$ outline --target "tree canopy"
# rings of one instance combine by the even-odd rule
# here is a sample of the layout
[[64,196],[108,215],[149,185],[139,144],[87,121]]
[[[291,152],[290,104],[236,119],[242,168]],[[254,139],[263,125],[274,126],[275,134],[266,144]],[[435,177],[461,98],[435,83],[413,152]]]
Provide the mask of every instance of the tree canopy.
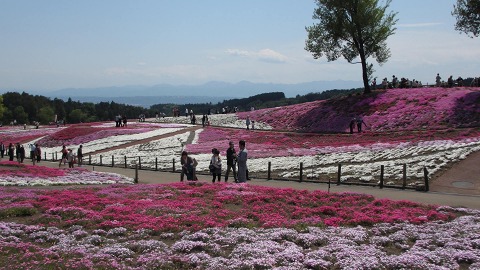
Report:
[[454,9],[452,15],[456,18],[456,22],[455,29],[458,31],[463,32],[472,37],[478,37],[480,33],[480,0],[457,0],[457,5],[454,5]]
[[317,24],[307,27],[308,36],[305,49],[311,52],[316,60],[325,55],[328,61],[334,61],[343,56],[350,63],[354,63],[355,59],[360,58],[360,62],[362,66],[362,71],[364,86],[364,93],[370,93],[369,81],[373,71],[373,65],[366,62],[368,58],[375,58],[380,65],[386,62],[390,55],[390,51],[386,43],[387,38],[395,32],[396,16],[394,12],[386,13],[392,0],[387,0],[384,6],[379,6],[379,0],[316,0],[317,6],[314,12],[313,19],[320,20]]

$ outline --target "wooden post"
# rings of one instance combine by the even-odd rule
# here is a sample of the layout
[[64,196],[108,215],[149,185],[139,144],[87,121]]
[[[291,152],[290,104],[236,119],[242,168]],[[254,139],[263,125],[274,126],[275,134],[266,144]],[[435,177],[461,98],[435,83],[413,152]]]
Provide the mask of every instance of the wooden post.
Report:
[[303,162],[300,162],[300,179],[299,179],[301,183],[303,180]]
[[50,153],[52,154],[52,161],[55,161],[54,157],[54,153]]
[[173,171],[171,172],[175,172],[175,158],[173,158]]
[[141,169],[141,158],[139,155],[138,160],[138,169]]
[[426,167],[424,167],[424,174],[425,188],[425,192],[428,192],[429,190],[429,186],[428,171]]
[[114,167],[114,156],[112,155],[111,159],[111,163],[112,165],[110,166]]
[[124,162],[125,166],[124,164],[125,168],[127,168],[127,158],[128,157],[124,156]]
[[138,166],[139,165],[135,164],[135,174],[134,183],[138,183],[138,179],[139,181],[138,176]]
[[406,188],[407,174],[407,165],[405,164],[403,164],[403,180],[402,189],[405,189]]
[[271,180],[271,163],[269,160],[268,164],[267,179],[267,180]]
[[158,157],[156,157],[155,160],[155,171],[158,171]]
[[100,165],[101,167],[103,163],[102,162],[102,155],[100,155]]
[[87,164],[91,165],[91,153],[89,156],[89,163]]
[[340,185],[341,183],[341,164],[338,164],[338,174],[337,181],[337,185]]
[[45,162],[47,160],[47,156],[45,151],[44,153],[44,158]]
[[55,160],[58,160],[58,154],[59,153],[55,152]]
[[384,165],[381,165],[380,181],[380,189],[383,189],[384,183]]

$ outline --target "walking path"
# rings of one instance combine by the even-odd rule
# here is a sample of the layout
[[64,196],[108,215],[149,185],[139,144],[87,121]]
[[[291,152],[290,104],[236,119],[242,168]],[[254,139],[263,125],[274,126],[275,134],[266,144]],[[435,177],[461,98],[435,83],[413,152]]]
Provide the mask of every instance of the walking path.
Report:
[[[442,205],[446,205],[454,207],[464,207],[476,209],[480,209],[480,195],[469,195],[455,194],[435,191],[427,192],[422,192],[410,190],[399,190],[395,189],[368,187],[348,185],[342,185],[338,186],[333,183],[329,188],[328,184],[319,183],[288,181],[280,181],[260,179],[253,179],[247,184],[283,188],[291,188],[305,190],[321,190],[333,192],[354,192],[372,195],[376,198],[383,198],[395,200],[405,200],[428,204]],[[162,184],[179,182],[180,174],[176,173],[163,172],[155,171],[139,170],[138,173],[139,184]],[[135,170],[122,168],[112,167],[84,166],[86,169],[105,172],[111,172],[121,174],[133,178],[135,177]],[[42,162],[41,165],[45,166],[58,168],[58,163],[46,162]],[[199,181],[206,181],[210,183],[210,176],[206,175],[198,175]]]

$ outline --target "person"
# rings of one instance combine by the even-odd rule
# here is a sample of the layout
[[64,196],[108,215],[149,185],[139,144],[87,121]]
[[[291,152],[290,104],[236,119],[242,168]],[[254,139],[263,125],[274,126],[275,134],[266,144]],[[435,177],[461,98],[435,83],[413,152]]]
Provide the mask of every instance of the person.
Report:
[[68,149],[67,157],[67,161],[69,165],[69,168],[73,168],[74,166],[74,162],[75,158],[73,153],[72,150],[73,149]]
[[8,147],[8,151],[9,161],[13,161],[14,157],[14,152],[15,148],[13,144],[11,142]]
[[350,134],[353,134],[354,127],[356,123],[356,119],[355,117],[351,119],[349,126],[350,130]]
[[39,145],[38,144],[34,145],[36,146],[35,149],[35,154],[37,163],[39,163],[41,160],[41,149]]
[[376,78],[374,78],[371,85],[372,89],[372,90],[376,90]]
[[437,73],[436,80],[435,79],[436,83],[436,87],[440,87],[441,85],[441,76],[440,78],[439,73]]
[[251,129],[254,130],[255,128],[255,122],[253,119],[251,122]]
[[447,81],[448,85],[449,88],[453,87],[454,83],[452,74],[448,79]]
[[205,127],[206,120],[206,116],[207,115],[203,114],[202,119],[202,126]]
[[77,151],[77,154],[78,166],[81,167],[83,163],[83,147],[84,146],[80,145]]
[[60,151],[62,155],[62,156],[59,163],[59,167],[60,167],[62,163],[62,161],[65,165],[67,161],[67,157],[68,151],[65,145],[62,145],[62,150]]
[[1,143],[0,141],[0,152],[1,158],[3,158],[5,154],[5,146],[2,141]]
[[356,121],[357,121],[357,130],[359,133],[362,132],[362,124],[365,125],[366,128],[367,126],[361,117],[358,117]]
[[250,125],[250,121],[249,116],[247,116],[246,121],[247,130],[249,130]]
[[25,149],[23,145],[20,145],[19,148],[19,152],[20,156],[19,161],[21,163],[23,163],[25,158]]
[[15,147],[15,151],[17,162],[21,163],[20,162],[21,155],[20,152],[20,144],[18,143],[16,143]]
[[29,145],[30,149],[30,157],[34,163],[35,159],[35,149],[36,147],[33,143]]
[[237,182],[237,178],[236,161],[236,150],[235,150],[233,141],[230,141],[229,143],[229,147],[226,151],[227,167],[225,177],[225,182],[229,181],[228,180],[229,174],[231,170],[233,171],[233,175],[235,182]]
[[244,140],[240,140],[239,143],[239,148],[240,150],[237,156],[238,174],[238,182],[240,183],[244,183],[247,181],[247,177],[246,173],[247,169],[247,164],[248,152],[246,148],[246,144]]
[[185,108],[185,116],[188,117],[189,116],[189,112],[188,108]]
[[185,151],[183,151],[181,155],[181,164],[182,166],[181,177],[180,181],[183,182],[185,175],[187,176],[187,180],[194,180],[195,175],[194,170],[194,160],[187,155],[189,154]]
[[123,127],[127,127],[127,118],[125,114],[122,118],[123,123]]
[[209,168],[213,176],[212,181],[213,184],[217,178],[218,182],[221,182],[221,168],[222,164],[221,162],[220,153],[218,149],[214,148],[213,150],[212,148],[212,154],[213,154],[211,159]]

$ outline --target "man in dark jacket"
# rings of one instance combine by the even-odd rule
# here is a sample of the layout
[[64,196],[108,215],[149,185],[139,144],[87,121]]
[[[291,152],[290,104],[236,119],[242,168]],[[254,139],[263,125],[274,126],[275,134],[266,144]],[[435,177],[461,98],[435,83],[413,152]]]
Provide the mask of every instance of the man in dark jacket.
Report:
[[236,164],[236,152],[234,148],[234,144],[231,140],[229,143],[229,147],[226,151],[227,164],[227,168],[225,176],[225,182],[227,182],[230,171],[231,170],[233,170],[233,176],[235,180],[236,183],[237,181],[237,177]]

